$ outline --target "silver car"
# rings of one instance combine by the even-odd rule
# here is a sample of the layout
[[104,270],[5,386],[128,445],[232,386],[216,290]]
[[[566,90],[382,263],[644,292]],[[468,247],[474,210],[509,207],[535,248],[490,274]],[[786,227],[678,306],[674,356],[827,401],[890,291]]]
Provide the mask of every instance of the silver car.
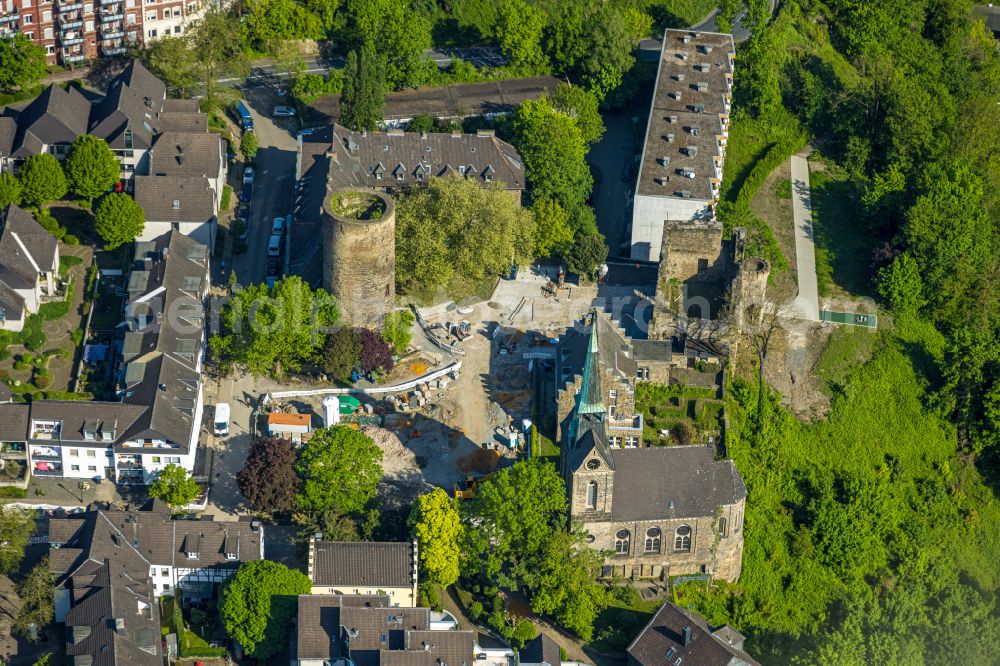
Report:
[[272,111],[272,115],[276,117],[291,117],[296,115],[295,109],[291,107],[278,105],[274,107]]

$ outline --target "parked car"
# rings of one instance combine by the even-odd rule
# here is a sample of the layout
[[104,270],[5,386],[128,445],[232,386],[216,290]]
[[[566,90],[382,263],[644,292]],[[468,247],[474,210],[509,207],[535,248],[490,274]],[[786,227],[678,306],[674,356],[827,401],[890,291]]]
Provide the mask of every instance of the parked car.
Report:
[[280,256],[282,247],[282,241],[283,237],[279,234],[272,234],[269,239],[267,251],[267,255],[270,257],[276,257]]
[[241,202],[250,202],[252,197],[252,183],[244,183],[241,190],[240,197]]
[[272,230],[272,234],[284,235],[285,230],[285,221],[284,217],[276,217],[273,221]]
[[252,166],[248,166],[244,169],[243,176],[243,184],[253,184],[255,175],[255,171]]
[[291,117],[296,115],[295,109],[291,107],[279,105],[274,107],[272,111],[272,115],[276,117]]
[[273,260],[268,262],[267,267],[267,271],[266,275],[269,277],[276,276],[279,274],[279,261]]
[[217,436],[228,436],[230,423],[230,407],[228,403],[218,403],[215,408],[215,415],[213,425],[214,434]]
[[278,276],[268,276],[265,280],[265,284],[268,289],[274,287],[278,279]]

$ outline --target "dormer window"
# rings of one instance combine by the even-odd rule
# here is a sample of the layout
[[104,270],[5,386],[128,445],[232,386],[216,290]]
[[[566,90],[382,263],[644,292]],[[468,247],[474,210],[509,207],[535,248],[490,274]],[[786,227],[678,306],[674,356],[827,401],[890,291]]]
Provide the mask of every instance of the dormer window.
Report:
[[225,553],[225,558],[230,561],[235,561],[238,557],[236,553],[232,552],[229,552]]
[[95,441],[97,438],[99,427],[99,421],[92,419],[88,419],[84,421],[82,432],[85,440],[90,441]]

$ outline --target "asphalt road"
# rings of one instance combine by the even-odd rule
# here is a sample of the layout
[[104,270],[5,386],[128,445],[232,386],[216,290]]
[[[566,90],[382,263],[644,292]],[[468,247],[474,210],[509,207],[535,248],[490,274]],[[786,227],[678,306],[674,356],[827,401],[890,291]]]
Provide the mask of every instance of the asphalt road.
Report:
[[270,112],[274,105],[281,103],[274,89],[267,86],[249,86],[244,89],[244,99],[250,107],[253,116],[259,147],[255,160],[256,172],[251,204],[250,225],[247,252],[234,258],[234,264],[240,284],[252,284],[265,281],[268,260],[267,247],[274,217],[287,216],[290,211],[296,156],[295,118],[272,118]]

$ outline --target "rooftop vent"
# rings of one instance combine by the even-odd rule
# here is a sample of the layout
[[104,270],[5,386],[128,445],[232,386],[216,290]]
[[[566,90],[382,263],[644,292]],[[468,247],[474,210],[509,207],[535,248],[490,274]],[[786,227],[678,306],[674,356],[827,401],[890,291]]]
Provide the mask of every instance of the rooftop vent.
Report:
[[693,110],[696,113],[704,113],[705,111],[705,106],[703,105],[694,105]]
[[708,83],[706,82],[698,82],[695,87],[699,92],[707,92],[708,90]]
[[665,166],[663,167],[669,166],[670,162],[670,157],[668,156],[662,156],[657,160],[660,165]]
[[688,58],[687,54],[683,53],[677,53],[677,58],[683,61],[684,61]]
[[693,136],[698,136],[700,133],[700,127],[698,126],[690,126],[685,128],[687,132]]
[[692,179],[695,177],[695,173],[692,169],[680,168],[675,171],[679,175],[686,178]]
[[683,149],[684,154],[690,157],[696,156],[698,152],[697,146],[688,146]]
[[676,192],[676,195],[681,198],[690,199],[691,197],[691,192],[688,190],[681,190],[678,192]]
[[675,115],[669,115],[671,116],[666,116],[665,118],[668,122],[672,124],[677,122],[679,118]]
[[692,36],[688,35],[684,35],[680,37],[681,41],[686,44],[690,42]]
[[679,82],[685,81],[684,80],[686,75],[682,73],[678,73],[674,75],[675,80]]
[[675,91],[669,94],[675,100],[680,100],[682,96],[682,95],[681,91]]
[[705,44],[707,45],[701,45],[698,47],[701,52],[707,54],[711,53],[713,49],[714,48],[710,45]]
[[172,208],[176,210],[176,209],[180,209],[180,200],[174,199],[172,203]]
[[654,183],[655,182],[661,186],[665,186],[669,183],[669,179],[665,177],[658,177],[654,179]]
[[666,141],[669,142],[673,142],[674,140],[674,136],[676,136],[672,133],[666,133],[668,134],[664,134],[662,138]]

